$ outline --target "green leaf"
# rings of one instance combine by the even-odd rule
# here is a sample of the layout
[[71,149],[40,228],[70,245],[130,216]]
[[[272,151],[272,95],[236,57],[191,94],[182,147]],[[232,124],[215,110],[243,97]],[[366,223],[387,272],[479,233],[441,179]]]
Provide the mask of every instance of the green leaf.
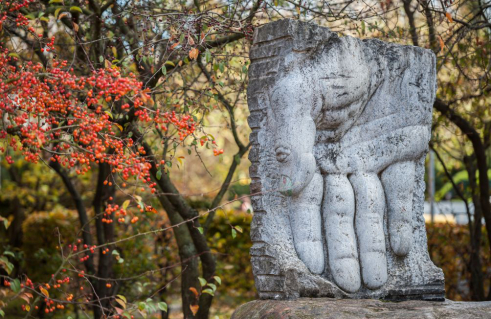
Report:
[[206,285],[207,283],[207,282],[204,278],[200,277],[198,277],[199,280],[202,287]]
[[50,0],[49,3],[49,4],[58,3],[63,3],[63,1],[61,0]]
[[120,299],[126,303],[127,303],[127,300],[125,296],[123,295],[117,295],[116,297]]
[[82,9],[80,7],[76,6],[72,6],[71,8],[70,6],[70,12],[74,12],[83,13]]
[[168,311],[168,305],[164,302],[159,302],[157,305],[160,310],[166,312]]
[[235,162],[238,164],[240,164],[241,160],[240,156],[239,156],[237,153],[234,157]]
[[[128,207],[130,203],[130,200],[125,200],[127,201],[124,201],[122,205],[122,209],[126,210]],[[114,256],[114,252],[113,250],[113,254]],[[117,254],[117,251],[116,252]],[[119,253],[118,254],[119,256]]]
[[205,54],[205,59],[206,63],[209,63],[211,60],[211,53],[209,49],[206,49]]
[[103,56],[99,56],[99,62],[102,63],[104,62],[104,60]]
[[10,275],[14,268],[14,265],[12,263],[8,262],[5,264],[6,270],[8,275]]
[[10,284],[10,286],[13,292],[16,293],[20,292],[21,287],[20,286],[20,280],[18,279],[13,280]]
[[221,278],[219,276],[215,276],[213,277],[218,284],[221,285]]
[[2,254],[5,255],[10,256],[14,258],[15,258],[15,256],[13,252],[9,251],[6,251]]
[[219,63],[219,69],[223,74],[224,72],[224,63]]
[[202,234],[204,234],[204,232],[203,227],[198,227],[198,231]]
[[234,227],[238,232],[242,233],[243,231],[243,230],[240,226],[236,226]]
[[120,255],[118,251],[117,250],[113,250],[112,253],[112,255],[119,256]]
[[167,71],[165,66],[166,65],[162,66],[161,70],[163,75],[165,76],[167,73]]
[[55,11],[54,15],[57,20],[60,13],[61,10],[65,8],[61,7],[59,9],[58,7]]
[[233,228],[232,229],[232,238],[234,238],[235,239],[237,234],[236,230]]
[[49,22],[49,19],[46,17],[41,17],[40,20],[42,21]]
[[2,256],[1,258],[0,256],[0,266],[6,270],[8,275],[10,275],[10,274],[14,268],[14,265],[11,263],[9,261],[7,257]]
[[4,311],[0,309],[0,314],[3,318],[5,315]]
[[215,284],[209,283],[208,282],[208,286],[214,291],[212,292],[215,292],[217,288]]
[[170,66],[175,67],[175,64],[171,61],[167,61],[166,60],[165,65],[169,65]]
[[124,263],[124,259],[123,258],[119,258],[118,261],[119,264]]
[[362,19],[361,26],[361,31],[362,35],[365,35],[365,23]]
[[9,53],[8,56],[11,57],[20,58],[20,57],[17,53],[13,52],[11,53]]
[[163,170],[159,169],[156,174],[157,181],[158,180],[160,180],[162,175],[162,171]]
[[146,303],[142,302],[139,302],[138,307],[138,309],[142,311],[146,309]]
[[183,34],[182,33],[179,39],[179,43],[181,43],[181,45],[184,41],[185,35]]
[[112,120],[113,118],[113,117],[112,113],[108,111],[104,111],[106,115],[107,114]]
[[9,223],[7,219],[4,219],[3,222],[6,230],[7,228],[8,230],[9,224]]
[[214,293],[211,289],[207,288],[208,289],[204,289],[202,292],[202,293],[206,293],[211,295],[214,296]]

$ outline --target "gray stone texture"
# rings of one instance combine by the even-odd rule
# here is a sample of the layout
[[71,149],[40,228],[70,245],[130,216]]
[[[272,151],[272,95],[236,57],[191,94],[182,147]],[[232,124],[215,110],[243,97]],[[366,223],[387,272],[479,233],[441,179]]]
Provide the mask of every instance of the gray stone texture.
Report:
[[366,319],[371,318],[384,319],[413,319],[417,318],[434,319],[442,318],[447,319],[491,319],[491,302],[455,302],[447,300],[443,302],[411,301],[399,302],[384,302],[376,300],[355,300],[318,298],[314,299],[302,298],[294,301],[258,300],[247,303],[239,307],[232,315],[231,319],[354,319],[361,318]]
[[444,280],[442,271],[433,264],[429,257],[423,213],[424,193],[424,161],[431,133],[432,106],[436,90],[436,73],[435,56],[431,51],[416,47],[339,36],[328,29],[313,24],[285,19],[262,26],[256,30],[250,56],[248,96],[251,150],[249,156],[250,162],[251,192],[254,215],[251,231],[251,258],[256,287],[262,299],[289,299],[301,297],[381,298],[392,300],[418,299],[444,300]]

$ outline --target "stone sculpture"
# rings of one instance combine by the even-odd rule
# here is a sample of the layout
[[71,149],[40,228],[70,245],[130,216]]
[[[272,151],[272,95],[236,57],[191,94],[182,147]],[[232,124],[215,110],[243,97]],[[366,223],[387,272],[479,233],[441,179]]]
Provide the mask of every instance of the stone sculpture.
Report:
[[362,40],[350,37],[340,37],[327,28],[292,20],[281,20],[256,29],[250,55],[248,99],[252,146],[249,158],[252,164],[250,169],[252,201],[254,214],[251,236],[253,243],[251,253],[256,285],[261,298],[331,297],[444,300],[443,272],[433,264],[428,255],[423,211],[424,193],[424,161],[431,133],[432,107],[436,89],[436,73],[435,56],[431,51],[416,47],[391,44],[376,40]]

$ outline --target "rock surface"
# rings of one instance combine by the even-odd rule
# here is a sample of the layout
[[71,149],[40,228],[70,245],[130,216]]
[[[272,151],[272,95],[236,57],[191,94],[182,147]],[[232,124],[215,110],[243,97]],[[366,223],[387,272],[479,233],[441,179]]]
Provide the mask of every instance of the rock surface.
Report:
[[423,213],[424,193],[424,162],[431,133],[432,108],[436,90],[436,64],[433,52],[417,47],[397,45],[376,40],[362,40],[351,37],[340,37],[326,28],[294,20],[280,20],[256,29],[250,55],[248,96],[251,150],[249,154],[252,202],[254,215],[251,231],[251,258],[256,287],[261,299],[291,299],[301,297],[322,297],[444,300],[444,280],[442,271],[433,264],[429,257]]
[[384,302],[376,300],[360,300],[317,298],[315,299],[301,298],[295,301],[258,300],[247,303],[239,307],[232,315],[231,319],[350,319],[364,318],[411,319],[417,318],[434,319],[478,319],[491,318],[491,302],[455,302],[447,300],[443,302],[411,301],[399,302]]

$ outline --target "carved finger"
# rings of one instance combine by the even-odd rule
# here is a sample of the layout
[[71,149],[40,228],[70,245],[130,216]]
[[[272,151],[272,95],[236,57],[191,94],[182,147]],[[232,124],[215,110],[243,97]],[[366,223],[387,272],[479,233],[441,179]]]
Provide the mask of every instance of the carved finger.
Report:
[[323,205],[323,214],[325,222],[326,234],[330,267],[333,278],[339,287],[344,290],[352,293],[358,291],[361,285],[360,270],[353,222],[355,213],[355,205],[353,189],[346,175],[327,175],[325,178],[325,189]]
[[313,274],[320,274],[324,271],[325,263],[324,251],[322,237],[320,205],[321,207],[323,182],[320,174],[315,174],[312,180],[306,188],[297,196],[293,197],[290,205],[290,220],[294,241],[294,245],[298,255]]
[[387,280],[387,266],[385,240],[383,226],[383,219],[385,208],[385,199],[382,185],[378,177],[375,173],[357,173],[350,176],[350,181],[353,187],[356,201],[356,212],[355,223],[360,255],[360,262],[363,281],[369,289],[379,289]]
[[392,164],[382,173],[381,178],[384,188],[388,211],[388,228],[391,247],[395,254],[399,256],[406,256],[411,248],[412,244],[412,217],[413,195],[415,172],[415,163],[411,161]]

